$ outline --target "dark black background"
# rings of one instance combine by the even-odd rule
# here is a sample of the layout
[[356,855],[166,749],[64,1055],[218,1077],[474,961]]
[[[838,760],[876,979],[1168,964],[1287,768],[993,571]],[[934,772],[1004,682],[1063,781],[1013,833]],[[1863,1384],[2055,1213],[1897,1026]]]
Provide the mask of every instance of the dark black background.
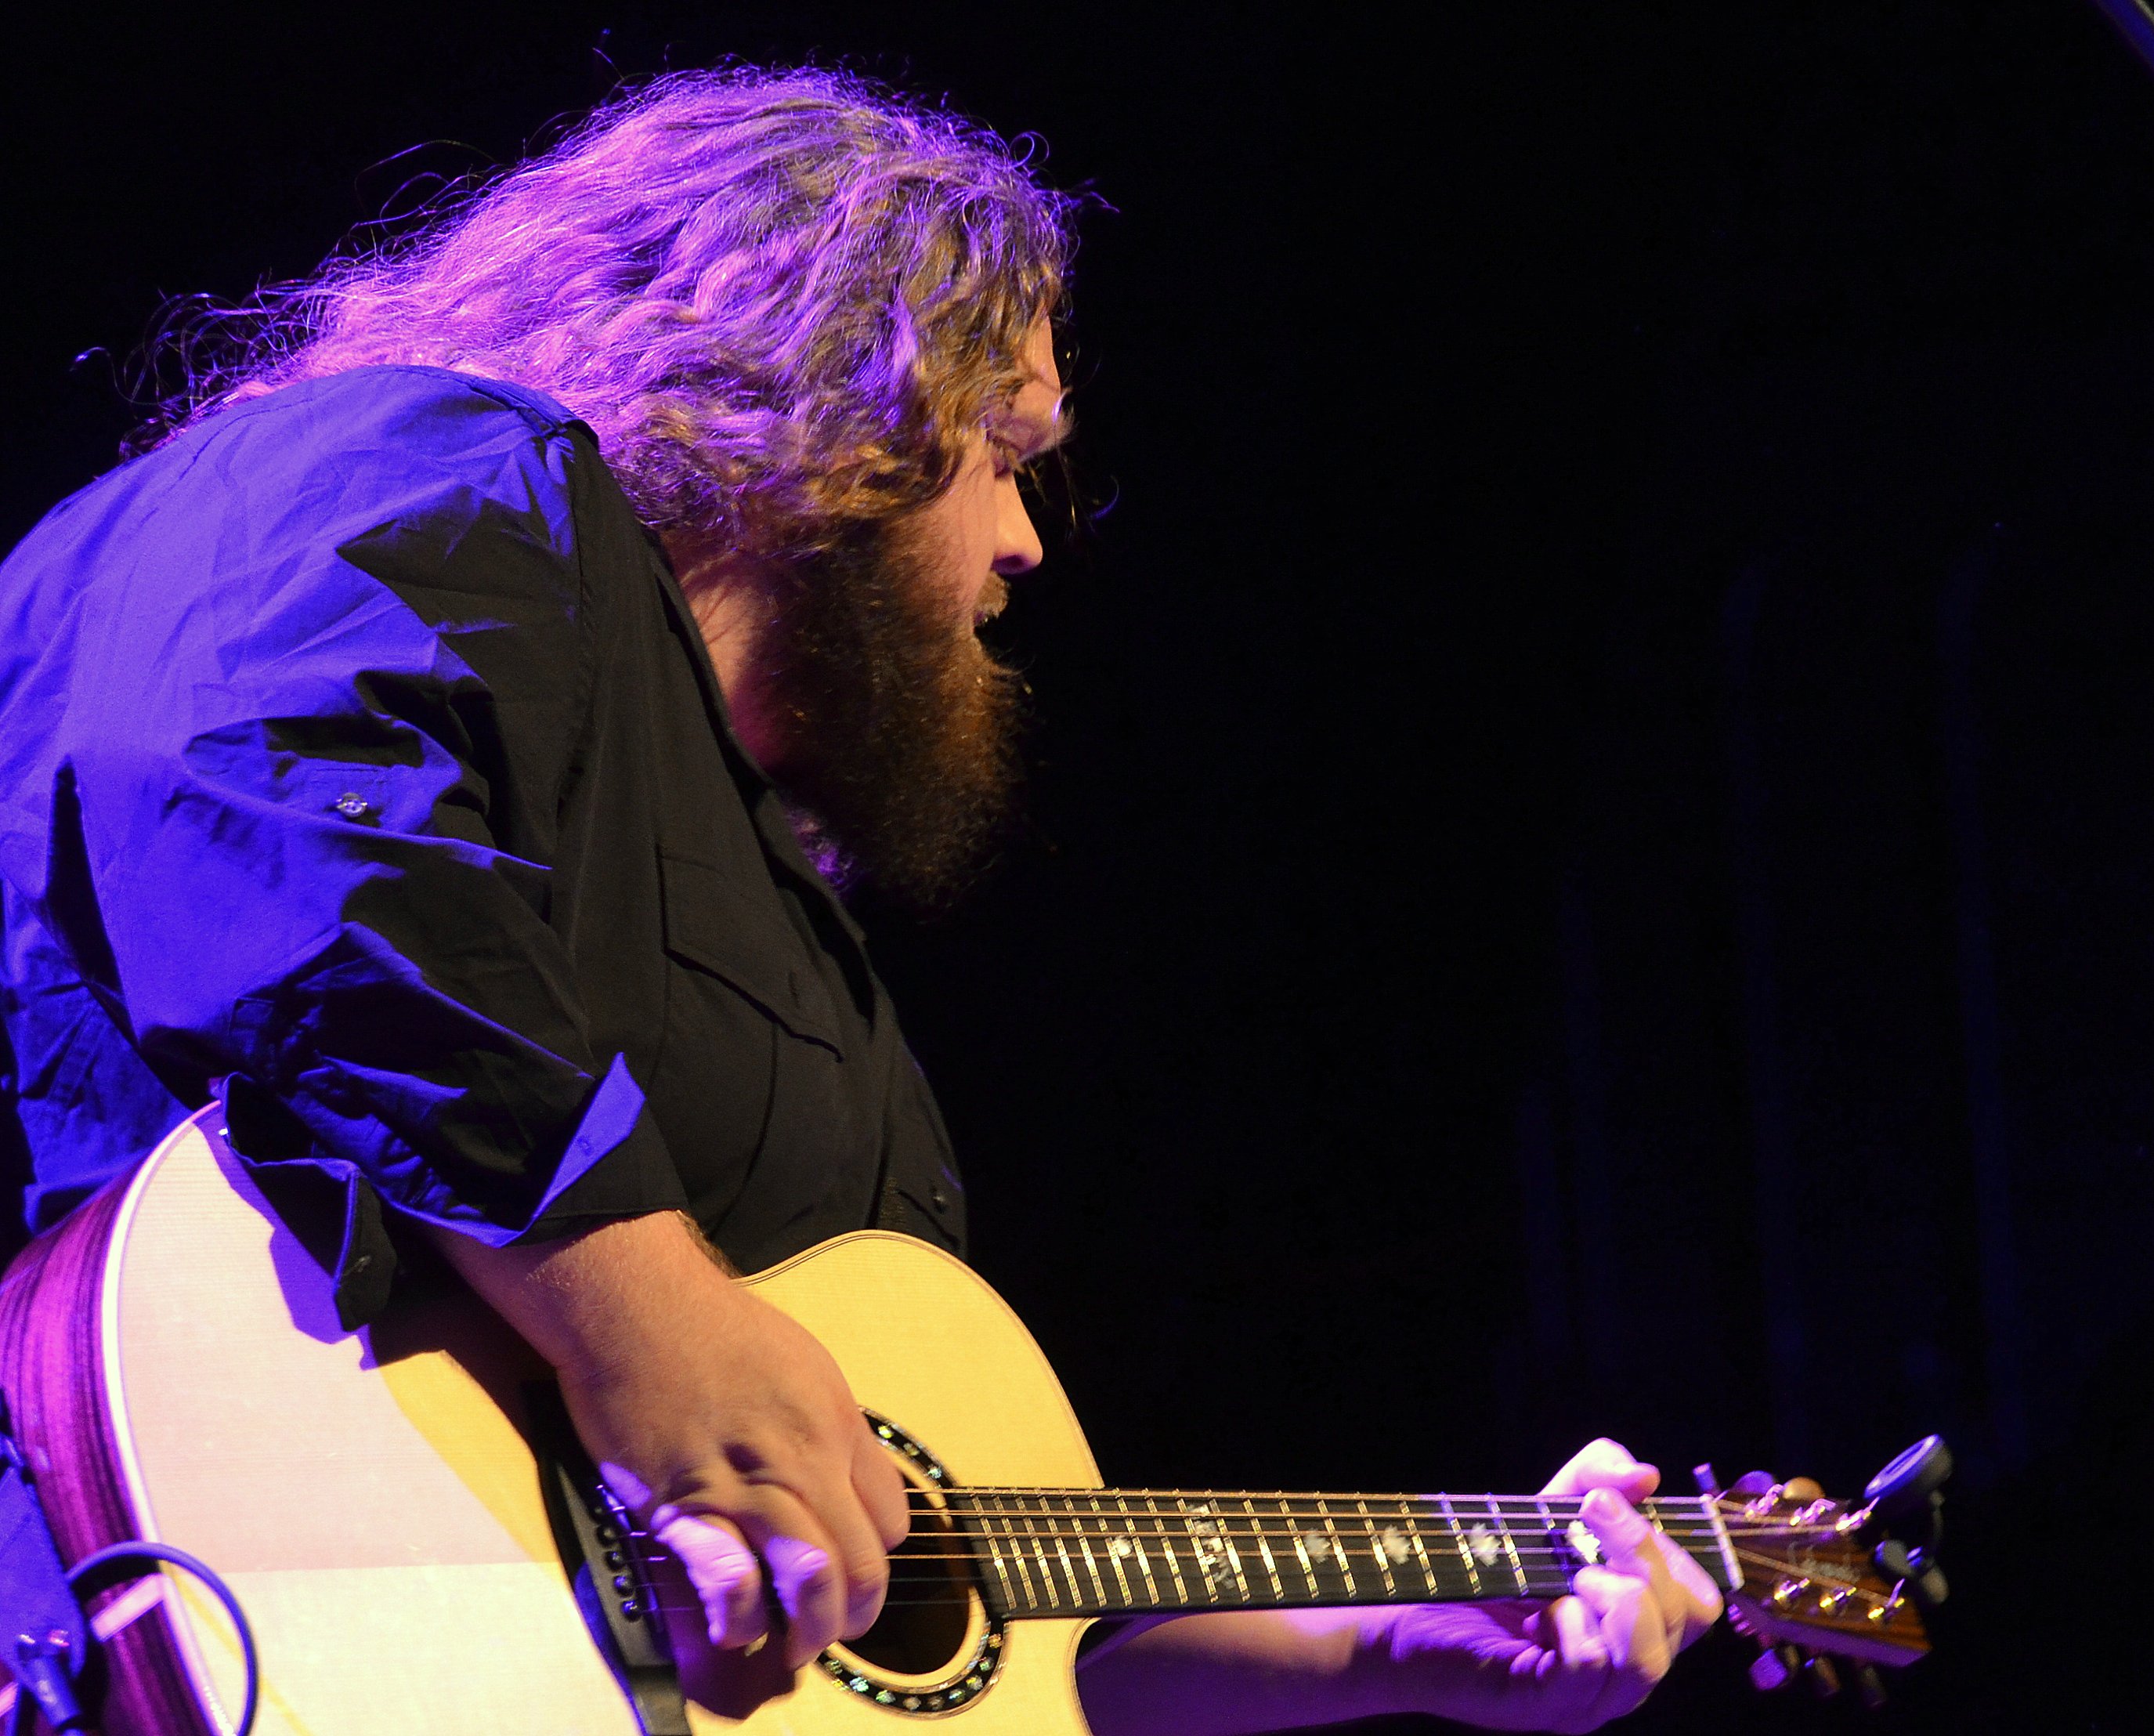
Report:
[[[544,4],[285,10],[271,28],[188,8],[130,18],[81,7],[10,28],[0,537],[108,464],[130,414],[111,383],[166,295],[299,273],[416,175],[483,171],[628,78],[718,58],[841,59],[1050,141],[1049,174],[1110,202],[1085,220],[1073,336],[1084,475],[1115,509],[1020,589],[1009,622],[1044,714],[1029,831],[968,910],[931,928],[870,909],[882,961],[969,1163],[981,1267],[1029,1320],[1063,1372],[1110,1481],[1309,1487],[1528,1487],[1595,1432],[1667,1463],[1809,1469],[1848,1489],[1910,1437],[1942,1428],[1963,1459],[1942,1648],[1878,1729],[2133,1728],[2126,1650],[2146,1621],[2137,1498],[2149,1444],[2150,934],[2149,479],[2154,458],[2154,83],[2090,4],[1685,0],[1610,7],[1510,0],[1380,28],[1340,6],[1284,20],[1146,8]],[[1838,1728],[1855,1711],[1748,1699],[1727,1635],[1688,1661],[1641,1725]]]

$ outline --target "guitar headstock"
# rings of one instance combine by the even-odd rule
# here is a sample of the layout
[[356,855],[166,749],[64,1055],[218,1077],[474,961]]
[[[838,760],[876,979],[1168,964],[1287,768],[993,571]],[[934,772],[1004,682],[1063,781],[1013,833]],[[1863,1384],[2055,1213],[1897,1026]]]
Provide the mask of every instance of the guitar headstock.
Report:
[[[1860,1504],[1831,1500],[1808,1478],[1780,1483],[1757,1473],[1723,1492],[1710,1487],[1743,1574],[1745,1586],[1730,1599],[1732,1624],[1757,1640],[1764,1650],[1751,1674],[1760,1688],[1778,1688],[1800,1672],[1824,1694],[1837,1691],[1835,1657],[1853,1661],[1865,1700],[1882,1699],[1875,1666],[1902,1667],[1924,1656],[1931,1647],[1923,1616],[1945,1598],[1947,1586],[1934,1555],[1941,1527],[1942,1483],[1951,1471],[1951,1458],[1942,1439],[1932,1435],[1901,1454],[1871,1481]],[[1712,1480],[1702,1466],[1701,1483]]]

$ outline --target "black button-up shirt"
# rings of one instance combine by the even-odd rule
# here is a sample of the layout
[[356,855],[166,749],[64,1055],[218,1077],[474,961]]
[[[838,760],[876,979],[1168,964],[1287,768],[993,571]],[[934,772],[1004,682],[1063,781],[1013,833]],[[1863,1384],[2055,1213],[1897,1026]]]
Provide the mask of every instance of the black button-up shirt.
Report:
[[396,1259],[381,1208],[500,1243],[660,1208],[685,1208],[743,1269],[875,1221],[962,1249],[962,1202],[942,1125],[850,918],[799,851],[774,791],[732,738],[707,655],[669,568],[578,422],[538,394],[440,370],[385,366],[296,385],[221,414],[64,502],[0,568],[0,917],[4,917],[5,1109],[32,1167],[25,1205],[40,1227],[125,1168],[222,1079],[235,1140],[273,1199],[335,1271],[348,1325],[385,1301]]

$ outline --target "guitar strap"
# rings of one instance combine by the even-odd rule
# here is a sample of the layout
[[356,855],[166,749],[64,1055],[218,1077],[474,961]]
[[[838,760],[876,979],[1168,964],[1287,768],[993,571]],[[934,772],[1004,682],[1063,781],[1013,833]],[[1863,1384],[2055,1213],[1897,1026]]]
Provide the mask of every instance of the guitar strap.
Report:
[[8,1432],[5,1406],[0,1406],[0,1649],[18,1686],[37,1705],[47,1724],[55,1731],[81,1729],[85,1721],[74,1691],[74,1676],[85,1660],[89,1631],[83,1610],[70,1586],[25,1458]]

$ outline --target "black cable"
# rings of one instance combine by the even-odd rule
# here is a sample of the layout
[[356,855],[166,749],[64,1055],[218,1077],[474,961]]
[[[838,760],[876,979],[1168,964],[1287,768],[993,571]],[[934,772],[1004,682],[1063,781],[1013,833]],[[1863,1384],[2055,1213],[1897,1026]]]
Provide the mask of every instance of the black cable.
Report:
[[[245,1691],[234,1736],[249,1736],[256,1714],[259,1690],[258,1658],[251,1627],[237,1598],[222,1580],[202,1561],[182,1550],[162,1544],[136,1540],[113,1545],[93,1552],[67,1570],[69,1588],[79,1591],[84,1582],[123,1562],[165,1563],[178,1567],[197,1579],[216,1596],[232,1619],[239,1639],[245,1671]],[[11,1736],[28,1736],[23,1708],[30,1696],[19,1690],[11,1723]],[[117,1576],[114,1582],[142,1576],[138,1573]]]

